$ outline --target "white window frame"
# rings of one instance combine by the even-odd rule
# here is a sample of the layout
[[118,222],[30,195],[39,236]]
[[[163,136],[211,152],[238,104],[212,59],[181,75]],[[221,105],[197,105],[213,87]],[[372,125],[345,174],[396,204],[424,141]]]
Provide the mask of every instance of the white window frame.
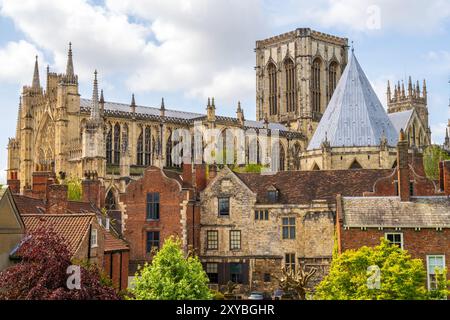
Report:
[[401,245],[400,247],[403,251],[404,247],[404,240],[403,233],[401,232],[386,232],[385,235],[385,239],[389,241],[388,239],[388,235],[400,235],[401,239]]
[[439,257],[441,257],[443,260],[443,266],[444,270],[446,268],[446,264],[445,255],[441,254],[435,254],[431,255],[427,255],[426,257],[427,271],[427,287],[429,292],[431,290],[430,283],[431,285],[430,276],[430,267],[429,258],[434,257],[434,258]]
[[95,248],[98,247],[98,230],[96,229],[92,229],[91,232],[91,240],[90,242],[91,248]]

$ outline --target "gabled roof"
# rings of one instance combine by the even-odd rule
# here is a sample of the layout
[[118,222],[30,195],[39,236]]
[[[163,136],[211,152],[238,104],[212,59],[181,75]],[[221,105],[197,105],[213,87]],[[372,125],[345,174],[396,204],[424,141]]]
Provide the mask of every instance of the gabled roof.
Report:
[[450,198],[446,197],[432,196],[430,197],[412,197],[410,202],[403,202],[397,197],[356,197],[358,198],[346,197],[342,197],[342,206],[344,222],[344,226],[351,227],[405,227],[436,228],[440,227],[450,228]]
[[286,204],[308,204],[314,200],[326,200],[330,202],[335,202],[335,198],[337,194],[349,196],[362,196],[364,192],[372,191],[375,183],[378,179],[388,176],[392,170],[375,169],[371,170],[365,169],[359,170],[340,170],[318,171],[284,171],[271,175],[262,175],[258,173],[235,173],[237,177],[243,181],[251,191],[257,194],[257,202],[262,204],[267,203],[271,203],[267,196],[267,191],[271,188],[276,188],[279,192],[277,203]]
[[331,147],[354,146],[374,146],[379,145],[383,135],[387,138],[388,145],[395,146],[398,139],[398,133],[391,122],[365,74],[352,51],[349,62],[342,75],[325,112],[308,146],[308,150],[320,149],[322,142],[328,141]]
[[117,238],[109,232],[107,230],[105,233],[105,238],[104,251],[106,252],[121,251],[125,251],[129,250],[129,246],[128,245],[124,240]]
[[0,187],[0,207],[4,208],[0,213],[0,215],[3,215],[3,223],[0,227],[0,233],[5,232],[9,233],[10,232],[23,232],[24,228],[24,224],[22,219],[18,208],[16,204],[12,193],[8,186]]
[[28,215],[26,214],[22,216],[27,232],[31,232],[36,230],[41,227],[49,228],[53,228],[53,230],[67,241],[69,249],[72,255],[76,254],[82,242],[88,234],[91,225],[95,217],[95,214],[36,214]]
[[413,113],[413,109],[409,110],[405,111],[392,113],[388,114],[388,116],[391,121],[397,132],[400,132],[401,129],[405,130],[410,120]]

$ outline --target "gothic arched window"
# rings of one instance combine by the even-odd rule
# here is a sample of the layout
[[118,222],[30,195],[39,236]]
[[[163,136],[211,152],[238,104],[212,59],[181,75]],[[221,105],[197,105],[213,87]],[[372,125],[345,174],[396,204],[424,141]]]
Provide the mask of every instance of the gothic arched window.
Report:
[[286,85],[286,111],[288,112],[292,112],[296,111],[297,106],[296,103],[296,83],[295,70],[295,66],[292,60],[288,58],[285,62]]
[[279,171],[285,171],[285,151],[283,146],[280,142],[279,147]]
[[269,86],[269,111],[271,115],[275,115],[278,113],[277,100],[277,73],[276,66],[272,63],[271,62],[268,66]]
[[321,61],[318,57],[313,61],[312,70],[311,88],[312,92],[312,111],[317,114],[321,112],[321,76],[320,78],[321,70]]
[[117,209],[115,197],[113,191],[112,192],[111,188],[107,194],[105,201],[105,206],[107,210],[115,210]]
[[120,162],[120,125],[117,123],[114,127],[114,156],[113,163],[115,164],[119,164]]
[[328,100],[330,100],[332,96],[337,85],[337,71],[338,65],[336,62],[332,62],[329,66],[328,77]]
[[143,134],[141,129],[141,132],[138,138],[137,143],[137,165],[143,166]]
[[173,166],[172,157],[172,145],[171,132],[169,129],[168,133],[168,137],[166,145],[166,167],[170,167],[169,168]]
[[149,127],[146,127],[145,130],[145,152],[144,150],[145,156],[145,160],[144,164],[147,166],[150,166],[151,164],[151,131]]
[[107,164],[111,164],[112,162],[112,156],[113,152],[112,143],[112,128],[109,126],[106,138],[106,158]]

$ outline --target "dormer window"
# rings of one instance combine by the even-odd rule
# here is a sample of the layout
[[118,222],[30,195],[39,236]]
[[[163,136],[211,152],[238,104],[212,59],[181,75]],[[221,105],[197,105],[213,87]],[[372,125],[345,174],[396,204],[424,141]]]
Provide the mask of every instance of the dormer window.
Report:
[[267,198],[269,202],[273,203],[278,202],[278,198],[279,194],[278,190],[273,186],[269,188],[267,192]]

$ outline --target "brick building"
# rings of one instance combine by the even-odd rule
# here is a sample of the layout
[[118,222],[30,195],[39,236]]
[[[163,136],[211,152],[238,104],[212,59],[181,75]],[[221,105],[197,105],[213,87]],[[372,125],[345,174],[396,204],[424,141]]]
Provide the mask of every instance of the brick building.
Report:
[[399,140],[398,151],[398,165],[392,174],[380,180],[375,184],[373,192],[367,193],[362,197],[337,196],[337,231],[339,251],[359,248],[363,246],[374,246],[380,244],[380,238],[385,238],[409,252],[413,258],[418,258],[422,259],[427,270],[428,278],[428,288],[432,289],[435,284],[434,279],[434,266],[445,267],[450,264],[450,161],[440,163],[440,180],[438,184],[423,177],[423,168],[421,158],[416,156],[416,161],[407,161],[408,156],[407,143],[404,138]]
[[[79,201],[68,201],[68,186],[57,183],[52,172],[38,172],[33,174],[32,187],[26,195],[15,194],[11,196],[15,206],[23,221],[23,228],[22,233],[31,232],[41,227],[51,228],[67,241],[74,261],[86,261],[97,264],[101,268],[109,275],[117,289],[121,290],[127,287],[129,252],[128,244],[122,240],[112,227],[113,223],[108,216],[104,216],[96,205],[94,201],[87,202]],[[90,179],[89,184],[96,185]],[[83,187],[87,186],[85,180]],[[97,189],[91,186],[93,190]]]
[[182,174],[177,172],[154,167],[147,168],[142,178],[129,184],[125,193],[120,196],[120,204],[123,209],[123,234],[130,245],[130,277],[133,277],[138,266],[152,260],[152,249],[157,249],[161,247],[166,239],[172,236],[180,238],[185,250],[198,247],[200,213],[196,198],[196,191],[206,184],[204,167],[200,167],[195,170],[199,179],[194,183],[198,188],[193,187],[194,172],[191,165],[184,165]]

